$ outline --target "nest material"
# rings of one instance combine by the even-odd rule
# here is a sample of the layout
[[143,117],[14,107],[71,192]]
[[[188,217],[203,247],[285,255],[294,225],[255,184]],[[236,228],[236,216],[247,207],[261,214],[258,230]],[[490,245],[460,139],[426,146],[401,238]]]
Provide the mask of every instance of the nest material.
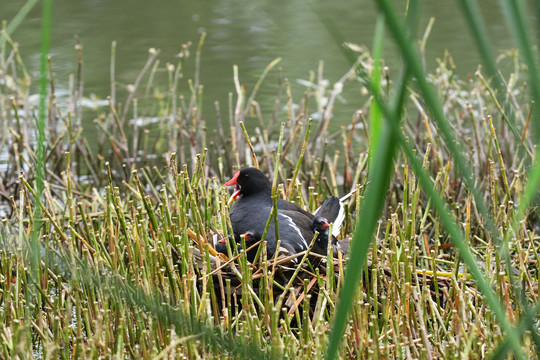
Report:
[[[275,300],[282,295],[285,289],[288,293],[282,305],[287,309],[289,315],[293,314],[304,299],[307,294],[312,295],[312,301],[320,291],[317,280],[321,275],[326,282],[328,274],[327,258],[315,253],[310,253],[306,256],[306,251],[292,255],[283,248],[279,248],[274,257],[267,259],[266,268],[273,273],[273,295]],[[242,296],[242,281],[238,263],[242,253],[230,258],[225,254],[217,252],[211,244],[201,236],[188,229],[188,235],[198,246],[194,247],[193,252],[194,259],[202,272],[204,262],[200,251],[207,248],[211,271],[205,276],[213,276],[216,281],[213,282],[218,294],[230,295],[235,294],[238,298]],[[261,260],[253,264],[247,263],[252,269],[251,279],[253,292],[258,296],[259,283],[264,274],[264,269],[261,265]],[[332,259],[334,281],[338,281],[344,265],[344,259],[341,255],[337,258]],[[225,294],[224,283],[229,278],[231,285],[231,294]],[[252,246],[258,246],[260,241]]]
[[[317,297],[320,293],[318,278],[322,277],[323,281],[328,281],[327,276],[333,276],[335,283],[339,284],[346,257],[340,253],[338,258],[332,258],[332,271],[328,271],[327,257],[312,253],[307,255],[305,261],[299,261],[304,258],[305,252],[292,255],[284,250],[278,251],[274,257],[267,260],[266,268],[273,273],[273,288],[274,302],[283,294],[284,290],[288,292],[284,300],[283,305],[290,317],[302,303],[307,295],[311,296],[311,309],[310,314],[312,316]],[[201,271],[208,276],[213,276],[216,293],[222,296],[234,295],[239,299],[242,295],[242,278],[239,268],[239,260],[242,254],[230,258],[225,254],[217,252],[212,245],[201,236],[188,229],[188,237],[198,245],[193,250],[193,255]],[[427,286],[432,298],[443,304],[450,299],[448,290],[452,285],[452,274],[444,274],[421,270],[416,270],[417,276],[412,276],[413,286],[418,282],[422,286]],[[252,270],[250,291],[258,296],[259,283],[263,275],[264,267],[258,266],[261,262],[254,264],[245,261]],[[201,255],[201,249],[207,249],[211,272],[203,271],[204,260]],[[392,281],[391,266],[383,266],[383,281]],[[371,303],[375,311],[381,310],[381,304],[376,304],[366,297],[365,301]],[[230,293],[226,293],[224,284],[227,279],[231,282]],[[367,266],[370,277],[372,266],[371,261],[368,260]],[[296,263],[293,259],[298,259]],[[258,243],[252,246],[258,246]]]

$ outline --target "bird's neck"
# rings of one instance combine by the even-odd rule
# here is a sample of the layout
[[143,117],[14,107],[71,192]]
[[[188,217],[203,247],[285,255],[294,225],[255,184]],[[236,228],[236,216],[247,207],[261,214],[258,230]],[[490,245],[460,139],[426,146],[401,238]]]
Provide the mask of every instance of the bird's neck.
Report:
[[270,188],[266,188],[255,193],[243,194],[242,199],[255,199],[262,202],[272,202],[272,191],[271,186]]

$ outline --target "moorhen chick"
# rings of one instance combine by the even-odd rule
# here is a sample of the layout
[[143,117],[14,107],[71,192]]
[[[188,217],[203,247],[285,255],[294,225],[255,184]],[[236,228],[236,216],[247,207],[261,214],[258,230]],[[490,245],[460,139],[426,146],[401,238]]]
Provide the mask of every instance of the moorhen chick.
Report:
[[[326,255],[323,251],[327,251],[329,243],[329,222],[325,217],[317,216],[312,220],[311,227],[315,233],[317,230],[318,234],[316,241],[317,248],[316,246],[313,250],[322,255]],[[334,237],[335,231],[332,235],[332,240],[330,244],[333,249],[333,256],[337,258],[340,251],[343,254],[347,253],[349,241],[343,240],[339,241]]]
[[[250,247],[256,243],[261,240],[261,235],[255,231],[248,231],[243,234],[245,240],[246,250]],[[233,240],[233,236],[229,236],[218,240],[218,241],[215,247],[216,251],[221,252],[219,253],[227,254],[227,250],[226,243],[227,240]],[[253,263],[257,252],[258,246],[246,252],[247,260],[252,263]],[[242,247],[241,242],[239,243],[235,241],[230,241],[231,245],[235,246],[238,252]]]

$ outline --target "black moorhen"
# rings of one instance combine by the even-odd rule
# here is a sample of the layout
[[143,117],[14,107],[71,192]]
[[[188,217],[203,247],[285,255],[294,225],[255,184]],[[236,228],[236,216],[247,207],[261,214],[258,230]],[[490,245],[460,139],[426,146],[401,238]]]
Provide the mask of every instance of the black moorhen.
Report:
[[336,236],[338,235],[342,223],[344,219],[344,208],[342,203],[340,199],[334,196],[329,197],[331,198],[326,199],[320,207],[315,211],[314,216],[318,217],[322,217],[326,219],[328,223],[333,223],[333,235]]
[[334,249],[334,256],[337,256],[337,252],[338,242],[336,238],[340,231],[341,225],[345,216],[344,211],[344,207],[340,199],[332,195],[330,198],[326,199],[320,207],[314,213],[315,218],[312,220],[311,227],[313,231],[318,231],[319,234],[313,251],[322,255],[326,255],[329,242],[329,224],[333,222],[332,234],[330,244]]
[[326,218],[319,216],[313,218],[310,226],[313,231],[319,232],[316,240],[317,244],[322,250],[327,249],[328,245],[329,229],[329,224]]
[[[250,167],[239,170],[224,186],[236,185],[231,200],[242,195],[230,210],[230,218],[235,237],[238,241],[239,235],[248,231],[255,231],[262,235],[272,208],[272,185],[263,172],[255,168]],[[314,235],[312,222],[315,216],[323,216],[335,222],[341,222],[338,215],[343,212],[338,198],[332,197],[321,206],[314,215],[306,211],[299,206],[283,199],[278,200],[277,205],[279,236],[282,245],[291,255],[306,250]],[[276,246],[275,228],[272,220],[266,238],[269,258],[276,252]],[[326,254],[326,248],[314,250],[320,253]],[[337,201],[338,206],[334,207]],[[333,201],[328,201],[333,198]]]
[[[327,219],[321,216],[317,216],[312,220],[311,227],[314,232],[317,231],[319,235],[317,237],[316,242],[316,246],[313,250],[322,255],[326,255],[325,251],[327,251],[329,243],[328,244],[329,234],[329,223]],[[338,242],[333,234],[331,244],[333,251],[333,256],[337,258],[338,256],[338,252],[340,251],[344,254],[348,251],[348,241],[342,240]]]
[[226,243],[227,239],[232,240],[232,236],[229,235],[229,236],[218,240],[214,247],[216,251],[220,253],[227,254],[227,250]]

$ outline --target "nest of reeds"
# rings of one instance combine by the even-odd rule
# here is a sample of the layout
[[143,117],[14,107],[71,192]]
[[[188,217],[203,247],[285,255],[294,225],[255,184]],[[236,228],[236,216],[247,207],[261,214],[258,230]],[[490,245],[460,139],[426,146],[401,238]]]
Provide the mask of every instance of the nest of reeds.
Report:
[[[252,305],[263,305],[261,297],[270,296],[274,304],[281,306],[283,315],[291,316],[298,310],[307,311],[310,320],[316,313],[320,313],[320,306],[324,303],[326,307],[333,306],[334,299],[328,299],[327,287],[338,287],[333,289],[338,293],[348,255],[340,251],[337,252],[338,256],[330,253],[326,256],[311,252],[311,245],[308,250],[292,255],[285,250],[279,251],[271,258],[267,258],[264,242],[260,241],[229,256],[216,250],[210,241],[188,229],[188,237],[194,242],[193,259],[198,266],[201,276],[198,286],[204,286],[210,277],[223,309],[231,305],[226,302],[234,302],[236,306],[242,303],[242,297],[247,294],[250,299],[256,298]],[[423,288],[429,289],[428,294],[432,301],[443,306],[449,301],[453,301],[450,291],[453,274],[416,269],[409,286],[419,285]],[[390,264],[374,267],[381,270],[388,285],[392,280],[392,269]],[[382,304],[365,295],[363,300],[370,304],[376,312],[382,311]],[[256,247],[259,247],[258,255],[252,263],[247,260],[246,253]],[[370,259],[366,265],[366,281],[371,282],[373,265]],[[461,272],[457,277],[467,278]],[[217,232],[213,238],[223,236]],[[473,296],[480,295],[475,290]],[[383,289],[382,294],[389,296]]]
[[[316,299],[324,289],[326,282],[333,285],[338,283],[343,270],[346,255],[339,251],[337,258],[331,254],[324,256],[311,252],[311,245],[308,250],[294,254],[290,254],[282,248],[277,250],[273,257],[268,258],[266,252],[266,244],[262,240],[245,249],[235,251],[229,256],[216,250],[211,242],[189,230],[188,235],[195,245],[193,249],[193,256],[201,272],[201,280],[206,280],[211,277],[216,293],[220,295],[222,305],[226,307],[226,298],[238,302],[242,302],[242,296],[249,292],[250,296],[259,298],[255,303],[262,304],[261,297],[270,296],[275,304],[281,305],[290,317],[306,299],[312,299],[310,303],[310,315],[317,305]],[[252,263],[247,260],[246,252],[258,247],[257,255]]]

